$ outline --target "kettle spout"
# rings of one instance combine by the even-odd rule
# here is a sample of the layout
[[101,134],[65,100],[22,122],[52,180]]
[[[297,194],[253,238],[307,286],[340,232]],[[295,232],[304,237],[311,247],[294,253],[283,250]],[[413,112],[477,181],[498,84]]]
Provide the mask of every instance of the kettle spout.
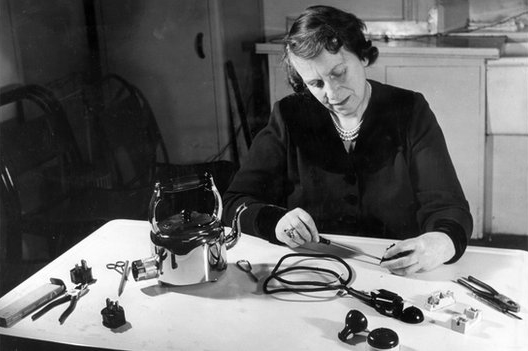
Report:
[[243,203],[236,209],[234,217],[232,221],[232,226],[231,231],[230,233],[226,235],[226,248],[229,249],[233,247],[237,242],[239,239],[241,235],[241,231],[240,218],[241,213],[247,209],[247,207],[245,203]]

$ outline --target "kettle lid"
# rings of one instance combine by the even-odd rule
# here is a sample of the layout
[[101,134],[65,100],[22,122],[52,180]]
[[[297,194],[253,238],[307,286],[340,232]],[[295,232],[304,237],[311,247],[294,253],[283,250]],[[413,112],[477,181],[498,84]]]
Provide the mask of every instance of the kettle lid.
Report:
[[158,223],[159,233],[156,234],[166,239],[172,238],[175,239],[179,238],[181,239],[197,235],[204,236],[215,233],[215,229],[220,228],[220,221],[214,216],[206,213],[202,213],[195,211],[182,210],[182,211],[159,222]]

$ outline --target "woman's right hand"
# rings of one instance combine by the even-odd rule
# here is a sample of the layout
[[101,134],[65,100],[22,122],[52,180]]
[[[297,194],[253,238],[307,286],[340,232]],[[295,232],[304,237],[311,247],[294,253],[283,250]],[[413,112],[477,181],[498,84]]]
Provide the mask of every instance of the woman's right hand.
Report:
[[319,234],[313,218],[304,210],[300,208],[295,208],[284,215],[278,222],[275,229],[276,238],[287,245],[292,248],[304,245],[305,243],[312,242],[319,242]]

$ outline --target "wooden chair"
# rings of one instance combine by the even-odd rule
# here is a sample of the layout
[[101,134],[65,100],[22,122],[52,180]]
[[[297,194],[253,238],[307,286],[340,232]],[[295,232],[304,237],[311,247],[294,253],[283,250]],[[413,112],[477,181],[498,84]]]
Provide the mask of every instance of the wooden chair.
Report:
[[90,107],[96,117],[96,125],[102,149],[112,171],[115,186],[126,188],[148,187],[152,188],[155,181],[166,181],[172,178],[195,174],[201,175],[205,172],[211,173],[220,192],[223,193],[229,185],[236,170],[235,163],[225,160],[188,164],[173,164],[169,162],[169,156],[154,114],[147,100],[138,88],[123,78],[115,74],[109,74],[91,88],[100,93],[98,100],[103,103]]
[[[150,193],[149,189],[101,189],[93,186],[91,179],[92,169],[83,162],[66,117],[59,103],[49,91],[37,85],[25,85],[1,91],[0,104],[4,110],[9,105],[14,106],[15,117],[0,123],[0,175],[1,181],[0,192],[8,223],[4,228],[8,231],[6,240],[10,260],[20,260],[22,236],[26,234],[42,236],[48,239],[52,258],[64,249],[69,240],[75,240],[90,233],[109,220],[117,218],[145,219]],[[145,204],[143,207],[136,204]]]

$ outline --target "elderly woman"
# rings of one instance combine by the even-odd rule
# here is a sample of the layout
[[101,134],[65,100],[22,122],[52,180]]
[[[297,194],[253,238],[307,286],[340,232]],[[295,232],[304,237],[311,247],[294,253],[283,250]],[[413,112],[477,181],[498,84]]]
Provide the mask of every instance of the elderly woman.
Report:
[[[319,233],[327,233],[400,239],[395,245],[386,251],[382,265],[394,273],[402,275],[430,270],[442,264],[456,262],[464,252],[472,230],[472,217],[449,155],[442,132],[432,111],[421,94],[366,79],[365,68],[375,62],[379,51],[363,36],[364,23],[354,15],[328,6],[315,6],[307,9],[295,21],[285,39],[284,59],[290,82],[295,92],[275,104],[268,124],[256,137],[244,163],[224,196],[225,213],[224,220],[230,221],[238,205],[245,202],[248,208],[241,219],[242,231],[293,247],[319,241]],[[404,257],[389,259],[404,252],[408,253]]]

